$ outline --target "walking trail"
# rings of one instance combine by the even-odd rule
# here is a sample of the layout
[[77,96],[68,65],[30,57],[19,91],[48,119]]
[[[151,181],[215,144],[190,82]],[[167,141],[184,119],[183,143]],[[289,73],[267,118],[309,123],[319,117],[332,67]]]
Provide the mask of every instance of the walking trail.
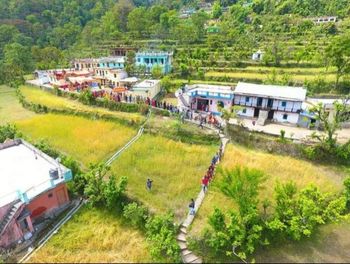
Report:
[[[181,251],[181,255],[183,263],[201,263],[204,261],[203,260],[188,249],[187,240],[187,229],[189,228],[193,221],[196,215],[192,215],[188,214],[187,217],[181,225],[180,227],[180,231],[177,237],[177,241],[179,246],[180,246]],[[197,213],[205,197],[206,193],[202,190],[201,190],[198,195],[195,202],[195,212]],[[222,144],[222,154],[224,153],[226,145],[229,140],[224,136],[225,135],[221,133],[219,134]]]

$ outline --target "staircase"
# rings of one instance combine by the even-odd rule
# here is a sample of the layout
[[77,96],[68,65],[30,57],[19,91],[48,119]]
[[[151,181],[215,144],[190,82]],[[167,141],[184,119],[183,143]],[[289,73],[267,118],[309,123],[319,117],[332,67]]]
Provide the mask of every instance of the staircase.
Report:
[[188,108],[190,107],[189,103],[189,99],[188,95],[184,94],[180,88],[177,92],[176,90],[175,96],[179,99],[180,99],[181,103],[183,106],[183,107]]
[[[183,263],[203,263],[203,260],[188,249],[187,242],[187,230],[188,228],[192,223],[196,215],[192,215],[188,214],[187,217],[180,227],[180,231],[177,237],[177,241],[179,246],[181,250],[181,256]],[[197,213],[205,197],[206,193],[202,190],[201,190],[196,199],[195,204],[195,212]],[[222,134],[220,134],[220,136],[223,148],[222,149],[222,153],[224,153],[226,145],[228,141],[228,139]]]
[[4,231],[9,223],[10,223],[14,216],[22,205],[23,203],[20,201],[16,203],[11,207],[9,209],[3,218],[0,223],[0,237]]

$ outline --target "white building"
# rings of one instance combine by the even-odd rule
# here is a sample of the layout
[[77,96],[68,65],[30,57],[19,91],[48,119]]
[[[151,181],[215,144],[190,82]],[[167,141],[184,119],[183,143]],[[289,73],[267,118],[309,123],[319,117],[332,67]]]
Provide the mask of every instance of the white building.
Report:
[[310,19],[316,24],[319,25],[319,24],[330,23],[335,23],[337,21],[337,17],[335,16],[330,16],[326,17],[318,17]]
[[261,61],[263,59],[264,53],[263,51],[259,50],[257,52],[253,53],[252,58],[252,60],[259,61]]
[[178,91],[176,94],[179,100],[179,108],[183,108],[185,107],[194,110],[209,112],[216,114],[220,114],[219,108],[222,107],[226,109],[230,109],[231,108],[234,95],[233,92],[233,88],[229,86],[214,85],[200,84],[196,84],[192,85],[186,85],[183,91]]
[[266,120],[293,124],[297,124],[299,119],[299,115],[302,109],[302,104],[305,100],[306,96],[306,90],[302,87],[294,87],[270,85],[261,85],[239,82],[234,92],[234,104],[242,107],[243,108],[239,113],[242,117],[258,118],[258,123],[264,125]]
[[128,94],[130,94],[133,96],[140,96],[145,98],[147,97],[151,99],[155,98],[159,93],[161,91],[161,87],[160,80],[145,80],[135,85],[129,90]]
[[39,85],[49,84],[50,82],[50,77],[48,72],[43,70],[36,70],[34,73],[35,77],[37,80]]

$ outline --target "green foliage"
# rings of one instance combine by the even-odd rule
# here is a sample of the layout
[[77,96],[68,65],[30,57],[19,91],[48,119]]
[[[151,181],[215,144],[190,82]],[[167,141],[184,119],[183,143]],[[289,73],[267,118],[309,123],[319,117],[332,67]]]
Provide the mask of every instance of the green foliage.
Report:
[[83,175],[86,181],[86,184],[84,188],[84,194],[88,199],[90,205],[95,206],[99,206],[103,205],[110,209],[114,208],[120,200],[126,188],[127,182],[126,177],[121,177],[118,183],[114,175],[109,175],[108,179],[106,179],[109,173],[110,167],[106,166],[103,164],[96,164],[98,165],[91,164],[88,172]]
[[139,205],[135,202],[131,202],[133,203],[128,204],[123,207],[123,217],[130,223],[134,226],[142,229],[145,228],[145,225],[148,218],[148,209],[141,205]]
[[7,139],[14,139],[19,136],[18,131],[15,125],[11,124],[5,124],[7,125],[0,126],[0,143],[2,143]]
[[153,66],[153,67],[151,71],[152,77],[155,79],[160,79],[162,77],[163,73],[162,67],[160,65],[157,65]]
[[90,105],[94,105],[96,103],[96,99],[93,95],[91,91],[89,89],[85,89],[87,90],[82,91],[79,96],[79,101],[83,103],[83,104]]
[[346,200],[348,208],[350,204],[350,177],[349,177],[344,180],[344,184],[345,190],[344,189],[345,195]]
[[168,259],[172,262],[180,262],[180,249],[177,243],[176,238],[178,228],[174,223],[174,216],[169,213],[165,215],[157,215],[148,219],[146,225],[146,232],[147,238],[151,245],[151,255],[157,258],[164,258]]

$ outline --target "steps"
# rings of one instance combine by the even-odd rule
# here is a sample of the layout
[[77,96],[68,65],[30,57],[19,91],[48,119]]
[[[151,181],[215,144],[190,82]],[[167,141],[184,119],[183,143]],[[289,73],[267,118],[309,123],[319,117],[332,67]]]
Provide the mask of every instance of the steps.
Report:
[[3,231],[6,229],[7,225],[8,225],[23,203],[20,201],[16,203],[7,211],[7,212],[0,223],[0,235],[2,235]]
[[[183,263],[203,263],[203,261],[201,257],[199,257],[189,250],[187,246],[187,229],[192,223],[196,215],[192,215],[188,214],[186,218],[183,222],[180,227],[179,233],[177,237],[177,241],[179,246],[181,250],[181,256]],[[197,213],[205,197],[206,193],[202,190],[201,190],[198,195],[195,202],[195,212]],[[222,146],[222,153],[224,153],[225,148],[228,141],[228,140],[223,134],[219,134],[221,140]]]

